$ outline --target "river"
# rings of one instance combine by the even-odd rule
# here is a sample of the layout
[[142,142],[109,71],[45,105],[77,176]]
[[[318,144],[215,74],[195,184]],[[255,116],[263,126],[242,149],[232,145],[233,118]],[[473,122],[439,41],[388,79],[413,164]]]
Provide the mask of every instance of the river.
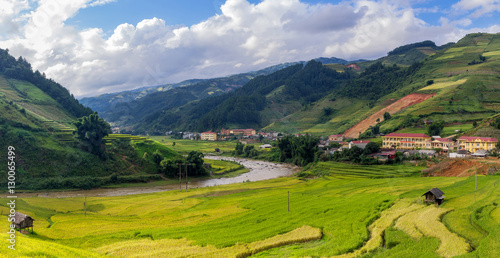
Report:
[[[251,171],[232,178],[223,178],[196,180],[188,181],[188,189],[230,184],[251,181],[259,181],[282,177],[290,176],[300,171],[300,167],[288,164],[280,164],[264,161],[230,157],[210,156],[206,156],[207,159],[221,159],[235,161],[241,164]],[[65,191],[49,192],[23,193],[18,193],[17,196],[21,198],[39,196],[37,197],[58,198],[78,197],[91,196],[96,197],[119,196],[137,194],[151,193],[174,190],[179,190],[179,184],[170,184],[163,186],[137,187],[121,188],[104,188],[88,190]],[[185,191],[185,182],[183,179],[182,189]]]

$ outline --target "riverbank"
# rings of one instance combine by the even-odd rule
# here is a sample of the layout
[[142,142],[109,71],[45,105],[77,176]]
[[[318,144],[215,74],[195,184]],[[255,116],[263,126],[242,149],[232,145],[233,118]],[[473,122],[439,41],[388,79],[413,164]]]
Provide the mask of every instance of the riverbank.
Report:
[[[250,171],[235,177],[229,178],[201,179],[189,179],[187,183],[188,190],[190,189],[237,183],[266,180],[276,178],[290,176],[299,172],[301,168],[294,165],[283,163],[275,163],[264,161],[232,157],[210,156],[206,156],[207,159],[222,160],[227,160],[240,163]],[[175,190],[179,190],[181,188],[184,192],[186,189],[186,183],[184,179],[181,184],[173,181],[160,181],[164,185],[158,185],[139,187],[121,187],[105,188],[86,190],[64,191],[39,191],[27,193],[18,193],[18,197],[22,198],[39,196],[37,197],[57,198],[80,197],[88,196],[99,197],[118,196],[150,193]]]

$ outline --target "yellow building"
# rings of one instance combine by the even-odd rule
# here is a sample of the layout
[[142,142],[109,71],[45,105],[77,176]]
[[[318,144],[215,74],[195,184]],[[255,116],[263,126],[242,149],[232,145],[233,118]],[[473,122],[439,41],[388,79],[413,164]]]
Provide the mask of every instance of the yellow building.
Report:
[[329,141],[335,141],[340,142],[344,140],[344,136],[342,135],[330,135],[329,137]]
[[436,149],[439,148],[443,150],[445,152],[447,152],[451,149],[453,149],[454,143],[451,139],[445,138],[437,138],[431,142],[431,145],[432,149]]
[[382,137],[383,139],[383,148],[404,149],[416,149],[414,148],[431,149],[431,137],[425,134],[398,133],[391,133]]
[[485,137],[463,136],[457,139],[459,147],[462,150],[466,150],[472,153],[474,153],[479,150],[485,150],[489,151],[496,148],[496,143],[497,145],[498,141],[496,138]]
[[202,133],[201,134],[201,140],[216,141],[217,139],[217,133],[213,132],[204,132]]

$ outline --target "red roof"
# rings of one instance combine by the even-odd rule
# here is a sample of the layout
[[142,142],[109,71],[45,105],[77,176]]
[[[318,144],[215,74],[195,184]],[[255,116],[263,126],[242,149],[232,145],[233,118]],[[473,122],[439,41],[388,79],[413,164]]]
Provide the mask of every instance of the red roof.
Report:
[[479,140],[485,142],[497,142],[499,141],[495,138],[487,137],[483,137],[467,136],[463,136],[457,139],[459,140],[474,141]]
[[343,135],[330,135],[330,137],[341,137]]
[[366,141],[360,140],[362,141],[351,141],[351,143],[356,144],[364,143],[368,143],[371,141],[368,141],[364,140]]
[[253,131],[255,130],[253,129],[232,129],[232,131],[240,132]]
[[217,134],[214,132],[204,132],[201,134]]
[[425,134],[408,133],[391,133],[387,135],[384,136],[387,137],[418,137],[431,138],[431,137]]

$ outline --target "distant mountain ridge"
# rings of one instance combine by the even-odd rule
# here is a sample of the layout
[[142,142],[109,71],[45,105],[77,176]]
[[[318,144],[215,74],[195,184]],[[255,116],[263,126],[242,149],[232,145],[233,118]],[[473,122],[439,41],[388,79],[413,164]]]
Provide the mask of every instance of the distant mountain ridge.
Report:
[[[417,42],[396,48],[377,60],[349,62],[345,60],[318,58],[314,61],[283,64],[286,68],[274,67],[274,72],[246,78],[247,82],[228,90],[218,87],[224,83],[202,81],[195,84],[152,94],[130,102],[120,104],[103,115],[119,127],[133,128],[133,133],[146,134],[161,134],[167,131],[197,131],[218,130],[222,128],[251,128],[292,133],[310,133],[316,135],[323,135],[343,133],[351,128],[368,128],[366,132],[353,132],[364,137],[380,132],[389,133],[411,127],[425,131],[425,121],[430,120],[462,125],[466,128],[474,121],[485,120],[500,111],[500,92],[495,86],[498,80],[497,57],[500,50],[500,34],[476,34],[468,35],[457,43],[449,43],[439,47],[430,41]],[[410,94],[429,94],[434,96],[420,103],[405,106],[400,110],[391,110],[391,120],[376,119],[364,126],[354,127],[373,114]],[[319,61],[327,63],[331,61],[335,63],[319,65]],[[486,133],[479,130],[478,134],[491,135]]]
[[[266,75],[293,65],[307,63],[304,61],[279,64],[255,71],[216,78],[208,79],[192,79],[183,81],[179,83],[147,87],[143,87],[132,90],[113,93],[108,93],[93,97],[85,97],[80,99],[80,103],[100,113],[106,118],[108,111],[116,107],[116,105],[134,101],[153,93],[169,91],[170,90],[181,87],[186,87],[202,83],[209,87],[213,87],[213,91],[216,95],[233,90],[242,86],[256,76]],[[328,58],[324,57],[314,59],[325,64],[346,64],[350,62],[343,59],[332,57]]]
[[[254,93],[249,91],[236,94],[241,96],[232,101],[236,105],[243,102],[248,103],[249,108],[239,117],[250,117],[242,124],[230,122],[236,119],[221,118],[221,111],[217,111],[219,114],[209,121],[201,115],[213,109],[217,109],[217,103],[225,102],[227,112],[233,113],[237,108],[228,106],[228,97],[225,93],[234,91],[243,87],[232,88],[229,90],[220,88],[220,82],[214,82],[217,86],[207,84],[206,80],[184,87],[180,87],[163,92],[157,92],[129,102],[117,104],[111,109],[105,110],[102,114],[105,119],[119,126],[134,127],[136,133],[152,133],[167,130],[206,130],[224,127],[242,126],[261,127],[278,122],[283,118],[311,104],[311,100],[315,101],[319,99],[313,96],[325,96],[331,94],[333,89],[337,91],[343,89],[337,80],[335,87],[328,87],[329,91],[323,92],[318,91],[329,81],[318,82],[314,94],[307,92],[302,92],[302,96],[296,92],[292,94],[293,79],[282,79],[272,82],[272,74],[297,65],[306,66],[306,61],[288,63],[260,70],[260,76],[247,76],[246,81],[240,85],[246,85],[260,78],[261,83],[267,83],[265,77],[271,78],[269,83],[274,85],[272,91],[267,93],[272,95],[261,96],[272,103],[263,104],[263,110],[255,110],[251,101],[241,99],[244,95],[258,103],[262,102],[252,97]],[[437,51],[438,47],[431,40],[408,45],[395,49],[398,54],[381,58],[375,61],[358,60],[350,61],[333,57],[329,58],[320,57],[313,60],[321,63],[329,68],[341,73],[348,71],[350,77],[355,77],[369,66],[378,62],[385,65],[396,64],[405,66],[423,60]],[[232,77],[225,77],[211,80],[227,80]],[[207,95],[206,89],[211,89],[213,94]],[[321,116],[320,120],[326,119],[331,115]],[[375,93],[371,97],[379,97],[380,93]],[[385,89],[381,91],[385,94],[391,91]],[[220,124],[220,121],[227,121],[227,123]],[[315,79],[311,77],[307,80],[311,81]],[[309,84],[305,80],[301,83]],[[217,123],[215,117],[220,118]],[[356,68],[351,71],[347,68]],[[349,66],[352,62],[356,65]],[[377,70],[383,69],[378,66]],[[183,101],[178,100],[182,97]],[[298,89],[302,87],[297,85]],[[348,82],[344,81],[340,84]]]

